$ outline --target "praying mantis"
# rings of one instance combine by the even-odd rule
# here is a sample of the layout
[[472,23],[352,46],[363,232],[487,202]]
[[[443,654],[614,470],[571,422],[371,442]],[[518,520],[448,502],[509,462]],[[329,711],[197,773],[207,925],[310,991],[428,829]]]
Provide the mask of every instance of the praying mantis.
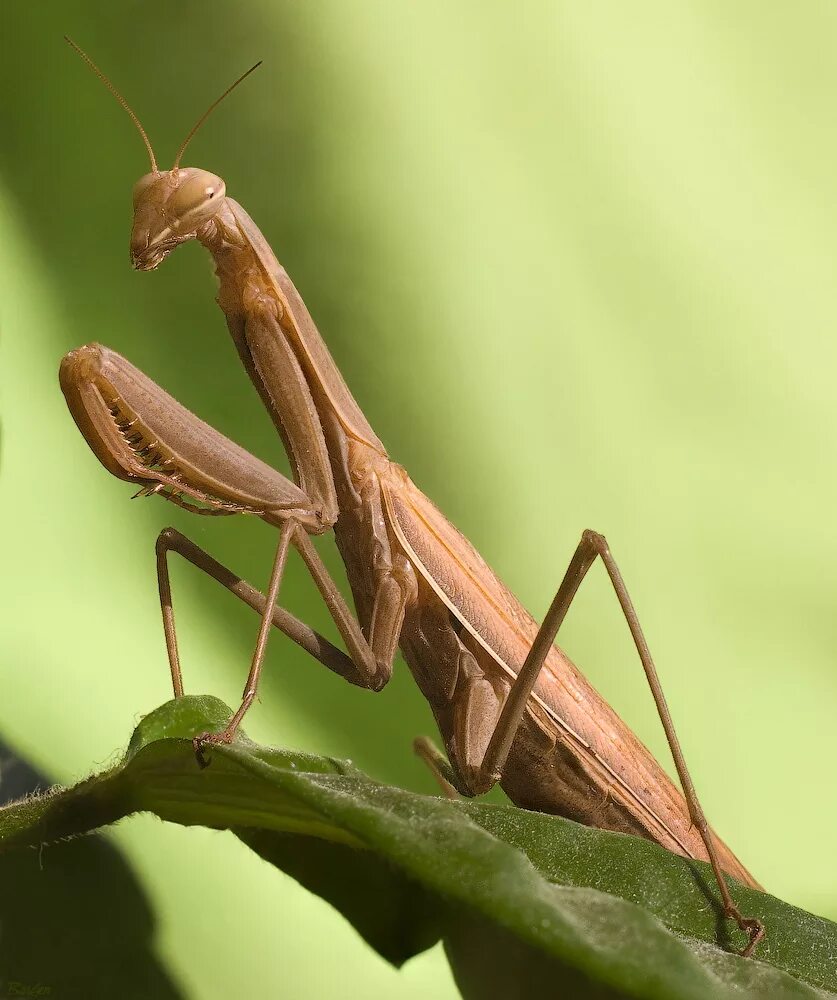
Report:
[[[517,806],[561,815],[595,827],[643,836],[682,856],[711,862],[725,913],[749,936],[743,954],[750,956],[766,931],[758,918],[743,916],[729,893],[724,873],[758,889],[758,883],[708,825],[690,777],[650,652],[622,575],[603,535],[585,530],[543,622],[538,626],[467,541],[388,455],[337,369],[299,293],[250,216],[227,193],[223,179],[204,169],[180,166],[188,144],[214,108],[256,67],[249,69],[203,114],[184,140],[170,170],[159,170],[151,143],[133,110],[88,56],[68,39],[131,116],[145,144],[152,168],[134,185],[131,257],[136,270],[154,270],[176,246],[196,238],[213,257],[219,284],[217,300],[243,364],[282,439],[293,469],[293,482],[199,419],[115,351],[94,343],[71,352],[61,361],[60,382],[72,416],[97,459],[114,475],[202,516],[252,514],[279,531],[269,582],[262,594],[175,529],[165,529],[156,540],[157,572],[167,654],[176,698],[184,692],[167,559],[174,552],[216,580],[257,612],[261,621],[241,703],[223,730],[194,738],[199,761],[213,744],[231,742],[257,691],[269,633],[274,626],[350,683],[378,692],[388,682],[399,647],[437,721],[446,753],[421,739],[415,745],[449,795],[477,796],[499,783]],[[599,558],[607,570],[651,688],[684,794],[679,792],[644,746],[553,641],[589,568]],[[277,603],[290,548],[298,552],[311,575],[347,649],[343,652]],[[333,531],[352,591],[355,613],[346,602],[309,538]]]

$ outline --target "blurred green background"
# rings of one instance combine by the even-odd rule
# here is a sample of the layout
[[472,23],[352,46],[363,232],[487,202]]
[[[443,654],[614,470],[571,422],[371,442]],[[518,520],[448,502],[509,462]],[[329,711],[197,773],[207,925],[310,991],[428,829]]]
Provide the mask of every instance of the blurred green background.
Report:
[[[230,5],[152,0],[112,5],[74,1],[56,5],[4,5],[0,35],[0,280],[2,591],[0,736],[51,778],[67,782],[118,756],[136,719],[170,696],[154,578],[153,539],[173,523],[256,584],[266,584],[275,537],[256,520],[195,518],[157,500],[129,500],[131,489],[106,475],[76,432],[56,383],[60,357],[92,339],[115,347],[202,416],[267,460],[286,468],[280,444],[232,350],[204,250],[191,244],[151,276],[132,273],[128,261],[131,185],[148,168],[140,141],[125,114],[60,39],[65,31],[87,48],[140,114],[164,165],[207,103],[257,57],[265,64],[209,121],[185,160],[218,172],[259,224],[300,289],[357,398],[393,455],[475,544],[537,617],[545,611],[583,527],[607,533],[639,608],[704,806],[713,823],[772,893],[836,919],[834,721],[837,710],[837,495],[835,106],[837,102],[837,12],[832,5],[504,2],[255,2]],[[456,995],[439,950],[394,971],[374,956],[328,907],[253,857],[232,836],[135,818],[110,834],[147,901],[156,955],[180,995],[212,1000],[233,995],[343,997],[350,982],[370,998]],[[380,696],[352,688],[275,637],[261,697],[246,726],[254,738],[348,758],[380,779],[431,792],[434,785],[410,752],[410,739],[433,724],[402,663]],[[625,628],[602,573],[596,572],[570,615],[563,644],[667,767],[668,753]],[[181,563],[173,574],[187,688],[236,700],[248,665],[256,618]],[[295,564],[283,592],[298,614],[332,634],[306,575]]]

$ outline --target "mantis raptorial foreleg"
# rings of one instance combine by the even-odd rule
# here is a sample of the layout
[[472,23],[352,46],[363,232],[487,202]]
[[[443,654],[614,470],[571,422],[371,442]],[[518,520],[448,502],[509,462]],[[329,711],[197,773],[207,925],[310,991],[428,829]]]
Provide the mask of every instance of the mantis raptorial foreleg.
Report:
[[[260,608],[263,617],[279,627],[325,664],[355,684],[376,690],[383,686],[391,674],[397,639],[408,598],[414,594],[414,584],[404,558],[381,558],[372,589],[374,611],[368,641],[305,531],[321,531],[322,509],[294,484],[199,419],[117,353],[99,345],[89,345],[69,354],[61,364],[61,382],[76,422],[108,470],[141,487],[140,492],[162,495],[200,513],[249,513],[261,516],[282,530],[284,538],[298,550],[314,580],[350,654],[340,654],[295,619],[268,603]],[[164,531],[157,543],[158,579],[167,649],[175,694],[183,692],[166,555],[174,548],[252,606],[257,606],[258,594],[183,536]],[[374,496],[360,501],[361,516],[369,520],[381,517],[380,504]],[[257,680],[263,658],[261,638],[251,668]],[[225,732],[230,739],[248,706],[244,705]],[[244,695],[248,705],[252,699],[249,682]]]

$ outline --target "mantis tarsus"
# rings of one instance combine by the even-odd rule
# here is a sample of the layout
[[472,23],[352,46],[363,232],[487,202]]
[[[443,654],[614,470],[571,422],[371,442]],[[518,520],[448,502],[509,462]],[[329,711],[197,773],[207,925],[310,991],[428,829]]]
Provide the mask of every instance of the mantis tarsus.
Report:
[[[131,115],[146,145],[152,169],[135,184],[131,255],[135,269],[154,270],[176,245],[196,238],[213,256],[219,281],[218,301],[242,361],[282,439],[292,464],[295,484],[205,424],[114,351],[93,343],[69,354],[61,361],[60,380],[72,415],[93,451],[111,473],[199,514],[250,513],[280,530],[267,592],[262,595],[174,529],[165,529],[157,540],[157,569],[166,643],[175,696],[183,693],[167,561],[174,551],[217,580],[258,612],[261,623],[242,702],[223,732],[196,737],[196,750],[232,739],[256,692],[270,626],[274,625],[349,682],[378,691],[388,682],[398,646],[438,721],[448,756],[421,740],[416,746],[444,786],[470,796],[485,792],[498,782],[517,805],[566,816],[589,825],[644,836],[683,856],[711,861],[725,911],[749,936],[743,954],[750,955],[765,932],[760,920],[742,916],[728,892],[723,872],[757,888],[758,884],[708,825],[695,792],[633,604],[604,537],[586,530],[540,628],[469,544],[390,458],[350,393],[296,289],[251,218],[226,192],[223,179],[203,169],[179,166],[186,146],[218,100],[188,134],[170,171],[159,171],[149,139],[127,103],[86,55],[77,49]],[[576,592],[596,557],[605,564],[647,676],[685,794],[680,794],[647,750],[553,642]],[[344,653],[276,604],[289,548],[297,549],[318,587],[349,653]],[[333,530],[354,596],[355,617],[307,536]]]

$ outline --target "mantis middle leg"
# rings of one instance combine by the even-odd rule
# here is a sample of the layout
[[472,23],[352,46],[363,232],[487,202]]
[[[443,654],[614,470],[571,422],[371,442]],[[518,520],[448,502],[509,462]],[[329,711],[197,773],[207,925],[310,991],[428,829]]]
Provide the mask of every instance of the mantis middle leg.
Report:
[[[390,677],[395,653],[392,632],[398,633],[408,595],[395,578],[385,572],[379,582],[369,642],[311,541],[299,524],[290,519],[282,527],[266,596],[252,587],[181,533],[169,528],[160,533],[156,545],[158,583],[165,639],[175,697],[184,693],[174,617],[167,553],[175,552],[214,579],[260,614],[262,620],[241,704],[221,734],[201,734],[200,742],[230,742],[255,696],[264,660],[270,625],[277,627],[325,666],[357,686],[379,690]],[[344,653],[276,603],[286,563],[288,549],[291,544],[299,551],[349,652]],[[385,625],[376,629],[376,620]]]

